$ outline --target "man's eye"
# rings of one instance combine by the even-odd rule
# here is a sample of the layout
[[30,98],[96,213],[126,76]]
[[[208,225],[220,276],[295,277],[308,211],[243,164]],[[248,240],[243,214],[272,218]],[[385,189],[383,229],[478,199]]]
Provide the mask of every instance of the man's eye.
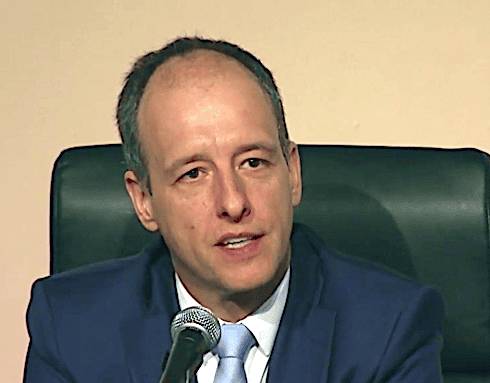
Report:
[[256,158],[249,158],[251,159],[247,159],[245,162],[246,165],[251,168],[256,168],[262,165],[263,165],[264,161],[260,159]]
[[200,172],[199,168],[194,168],[185,173],[181,176],[181,179],[189,179],[193,180],[198,178],[200,174]]

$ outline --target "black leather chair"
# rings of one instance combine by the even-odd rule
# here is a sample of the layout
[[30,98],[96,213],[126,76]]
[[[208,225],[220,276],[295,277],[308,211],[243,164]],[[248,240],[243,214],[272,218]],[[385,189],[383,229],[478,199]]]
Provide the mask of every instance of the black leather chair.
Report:
[[[490,157],[485,153],[472,149],[451,150],[412,148],[317,146],[301,145],[300,149],[302,160],[304,196],[301,206],[297,209],[295,219],[313,227],[330,246],[342,252],[379,263],[417,280],[438,287],[446,303],[445,342],[443,353],[443,369],[446,383],[490,382],[490,234],[489,230],[490,188]],[[85,264],[136,253],[154,234],[144,231],[137,221],[124,188],[122,175],[125,168],[119,144],[67,149],[59,156],[53,172],[51,210],[51,272],[56,273]]]

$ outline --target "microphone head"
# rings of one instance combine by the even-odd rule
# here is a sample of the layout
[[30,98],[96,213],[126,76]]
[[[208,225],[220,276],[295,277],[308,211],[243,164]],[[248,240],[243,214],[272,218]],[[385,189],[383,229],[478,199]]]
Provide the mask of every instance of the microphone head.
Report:
[[183,330],[190,329],[199,331],[202,335],[209,347],[208,350],[214,348],[217,344],[221,335],[221,328],[219,322],[212,312],[202,307],[194,306],[180,311],[175,316],[171,324],[171,332],[172,340],[175,340],[178,334]]

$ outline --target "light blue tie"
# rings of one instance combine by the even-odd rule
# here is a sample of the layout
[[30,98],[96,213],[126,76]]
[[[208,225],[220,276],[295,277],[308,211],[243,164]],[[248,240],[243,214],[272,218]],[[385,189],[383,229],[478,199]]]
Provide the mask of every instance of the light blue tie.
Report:
[[214,383],[247,383],[244,368],[244,360],[249,350],[256,342],[255,338],[245,325],[241,324],[228,324],[221,327],[221,338],[214,350],[218,355],[220,359],[214,381]]

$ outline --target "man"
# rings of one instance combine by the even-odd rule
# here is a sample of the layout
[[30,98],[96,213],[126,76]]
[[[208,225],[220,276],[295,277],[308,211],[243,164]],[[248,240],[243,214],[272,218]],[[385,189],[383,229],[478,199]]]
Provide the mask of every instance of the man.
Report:
[[[440,382],[440,364],[442,305],[439,294],[366,264],[333,254],[308,228],[292,225],[293,209],[301,200],[301,175],[298,149],[288,138],[281,99],[271,73],[253,55],[230,43],[193,38],[176,40],[161,50],[138,59],[127,79],[119,100],[117,117],[129,170],[125,174],[125,183],[138,218],[147,230],[160,232],[169,250],[162,243],[154,244],[139,255],[54,276],[35,283],[28,318],[31,339],[24,382],[158,382],[163,361],[171,346],[168,323],[179,309],[198,304],[212,310],[223,323],[242,323],[250,334],[250,350],[245,350],[244,371],[249,382]],[[212,382],[221,369],[221,359],[215,349],[205,355],[197,374],[198,383]]]

